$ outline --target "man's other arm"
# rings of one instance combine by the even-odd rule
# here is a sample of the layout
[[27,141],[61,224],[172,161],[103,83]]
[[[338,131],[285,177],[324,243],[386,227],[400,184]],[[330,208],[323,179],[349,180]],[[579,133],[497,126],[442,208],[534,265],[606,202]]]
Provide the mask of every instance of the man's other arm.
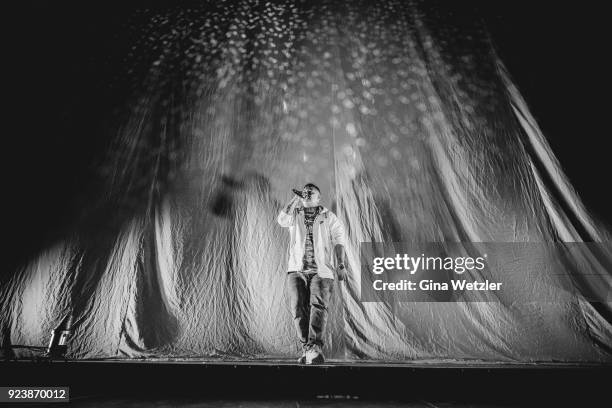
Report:
[[[330,221],[330,228],[332,243],[335,253],[337,265],[342,264],[346,265],[346,255],[345,248],[347,239],[346,238],[346,234],[344,226],[341,220],[334,214]],[[340,280],[342,280],[344,276],[339,276]]]

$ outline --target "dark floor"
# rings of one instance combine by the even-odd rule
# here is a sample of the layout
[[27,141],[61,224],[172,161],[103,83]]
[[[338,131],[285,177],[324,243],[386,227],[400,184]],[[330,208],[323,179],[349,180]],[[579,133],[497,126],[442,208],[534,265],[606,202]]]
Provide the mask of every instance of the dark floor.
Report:
[[144,400],[112,398],[105,399],[84,399],[71,402],[70,407],[132,407],[136,408],[145,407],[168,407],[201,408],[246,407],[250,408],[271,407],[278,408],[301,407],[305,408],[312,407],[327,407],[344,408],[348,407],[367,408],[376,407],[393,408],[400,407],[417,408],[454,407],[458,408],[477,407],[509,407],[521,405],[483,404],[444,402],[415,401],[411,402],[403,401],[360,401],[356,399],[348,399],[340,400],[336,399],[298,400],[207,400],[186,399],[184,400],[172,399]]
[[[612,365],[542,364],[519,365],[485,363],[433,362],[415,362],[404,364],[367,363],[362,364],[334,362],[320,366],[301,366],[284,361],[195,361],[191,360],[169,361],[119,361],[40,361],[36,362],[16,361],[0,363],[1,386],[69,386],[71,402],[67,404],[56,403],[52,406],[107,407],[315,407],[323,406],[346,407],[458,407],[593,406],[608,398],[612,376]],[[19,406],[41,406],[30,404],[19,404]]]

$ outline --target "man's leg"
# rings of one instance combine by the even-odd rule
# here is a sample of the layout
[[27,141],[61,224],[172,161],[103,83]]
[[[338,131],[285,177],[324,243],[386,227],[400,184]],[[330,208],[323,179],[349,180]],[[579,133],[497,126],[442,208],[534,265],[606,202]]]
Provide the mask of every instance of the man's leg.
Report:
[[292,271],[287,273],[287,291],[292,315],[298,338],[303,346],[307,343],[308,339],[309,321],[309,315],[308,311],[309,301],[309,290],[306,279],[303,273],[298,271]]
[[308,343],[314,345],[312,356],[314,359],[311,363],[319,363],[323,362],[322,350],[324,333],[327,320],[328,307],[334,283],[334,279],[322,278],[315,274],[310,283],[310,308],[309,331]]

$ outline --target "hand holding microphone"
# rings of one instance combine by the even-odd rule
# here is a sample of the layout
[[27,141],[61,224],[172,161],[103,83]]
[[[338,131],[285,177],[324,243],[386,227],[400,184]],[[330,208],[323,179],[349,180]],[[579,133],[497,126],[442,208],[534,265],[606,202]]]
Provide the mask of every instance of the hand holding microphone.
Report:
[[302,192],[296,189],[292,189],[294,195],[284,208],[284,212],[288,214],[294,213],[293,212],[293,211],[300,203],[301,205],[302,197]]

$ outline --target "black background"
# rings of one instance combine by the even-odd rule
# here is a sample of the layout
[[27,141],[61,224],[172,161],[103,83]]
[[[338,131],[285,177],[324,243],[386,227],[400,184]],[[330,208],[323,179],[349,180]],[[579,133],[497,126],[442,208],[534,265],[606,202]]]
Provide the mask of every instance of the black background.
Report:
[[[74,222],[73,215],[87,191],[95,191],[95,182],[86,171],[87,165],[105,145],[106,140],[99,130],[112,115],[113,107],[122,99],[121,66],[116,63],[127,51],[128,42],[117,40],[130,37],[124,30],[126,18],[138,7],[162,8],[180,2],[107,2],[30,0],[22,3],[18,10],[4,13],[6,34],[5,61],[10,73],[5,78],[4,100],[10,105],[5,123],[3,162],[5,166],[4,200],[7,205],[5,231],[11,242],[8,269]],[[606,224],[612,225],[609,175],[608,126],[606,70],[602,66],[609,48],[604,6],[573,2],[569,4],[520,0],[514,1],[451,1],[442,7],[452,7],[458,19],[482,19],[490,32],[494,43],[571,181],[589,210]]]

